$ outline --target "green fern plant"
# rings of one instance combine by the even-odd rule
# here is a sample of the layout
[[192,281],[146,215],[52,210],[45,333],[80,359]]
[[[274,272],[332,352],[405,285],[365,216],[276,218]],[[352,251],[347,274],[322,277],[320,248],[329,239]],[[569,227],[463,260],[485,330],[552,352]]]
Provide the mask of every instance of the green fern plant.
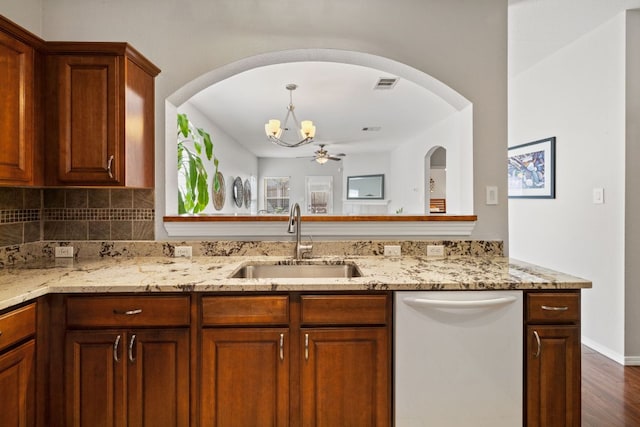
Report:
[[183,183],[179,178],[178,193],[178,214],[195,214],[203,211],[209,203],[208,175],[202,157],[203,151],[207,161],[213,160],[215,170],[214,175],[214,190],[219,192],[220,186],[217,174],[219,161],[214,155],[214,148],[210,134],[200,128],[196,128],[189,120],[186,114],[177,114],[177,133],[178,137],[177,150],[177,158],[178,174],[184,178]]

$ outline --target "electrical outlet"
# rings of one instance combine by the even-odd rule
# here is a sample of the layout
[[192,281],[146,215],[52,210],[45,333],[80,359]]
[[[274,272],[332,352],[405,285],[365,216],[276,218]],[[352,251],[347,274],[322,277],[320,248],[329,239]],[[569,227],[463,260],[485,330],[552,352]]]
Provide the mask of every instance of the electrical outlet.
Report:
[[74,250],[73,246],[57,246],[59,247],[55,247],[55,254],[54,254],[56,258],[73,258],[74,256]]
[[185,257],[189,258],[192,257],[192,247],[190,246],[175,246],[174,251],[174,256],[177,257]]
[[384,256],[401,256],[401,246],[397,245],[385,245],[384,248]]
[[430,257],[444,257],[444,246],[442,245],[428,245],[427,248],[427,256]]

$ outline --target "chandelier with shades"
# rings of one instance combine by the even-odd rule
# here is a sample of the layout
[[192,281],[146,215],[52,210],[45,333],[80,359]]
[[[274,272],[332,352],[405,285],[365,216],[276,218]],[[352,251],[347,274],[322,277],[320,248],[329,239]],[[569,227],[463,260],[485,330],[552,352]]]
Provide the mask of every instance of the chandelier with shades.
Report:
[[[265,125],[265,131],[268,138],[271,142],[280,146],[290,148],[298,147],[312,142],[315,135],[316,129],[311,120],[304,120],[299,122],[294,112],[295,108],[292,101],[292,92],[298,88],[296,84],[286,84],[286,88],[289,92],[290,100],[285,118],[281,125],[280,120],[274,119],[270,119]],[[302,139],[297,141],[288,142],[283,139],[283,132],[290,130],[286,125],[291,117]]]

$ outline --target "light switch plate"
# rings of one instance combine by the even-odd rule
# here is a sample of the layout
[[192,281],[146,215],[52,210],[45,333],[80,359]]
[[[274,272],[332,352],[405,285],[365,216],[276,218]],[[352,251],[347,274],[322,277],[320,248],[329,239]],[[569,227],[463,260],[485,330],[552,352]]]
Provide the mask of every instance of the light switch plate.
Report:
[[489,205],[497,205],[498,203],[498,187],[496,186],[487,186],[486,189],[486,204]]
[[603,204],[604,202],[604,189],[602,188],[594,188],[593,191],[593,204]]

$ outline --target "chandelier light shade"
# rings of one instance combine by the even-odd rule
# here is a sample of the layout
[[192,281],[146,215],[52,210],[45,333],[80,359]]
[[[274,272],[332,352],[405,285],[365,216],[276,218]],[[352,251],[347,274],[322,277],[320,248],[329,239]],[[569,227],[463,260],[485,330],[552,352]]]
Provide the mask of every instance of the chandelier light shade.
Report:
[[[287,113],[282,123],[276,119],[270,119],[265,125],[265,132],[269,140],[273,143],[283,147],[292,148],[298,147],[312,142],[315,136],[316,128],[311,120],[304,120],[300,123],[295,114],[295,108],[292,99],[292,92],[298,88],[296,84],[291,83],[285,86],[290,96],[290,101],[287,109]],[[301,140],[293,141],[289,142],[284,140],[283,133],[289,129],[287,125],[290,118],[291,118],[299,132]]]

